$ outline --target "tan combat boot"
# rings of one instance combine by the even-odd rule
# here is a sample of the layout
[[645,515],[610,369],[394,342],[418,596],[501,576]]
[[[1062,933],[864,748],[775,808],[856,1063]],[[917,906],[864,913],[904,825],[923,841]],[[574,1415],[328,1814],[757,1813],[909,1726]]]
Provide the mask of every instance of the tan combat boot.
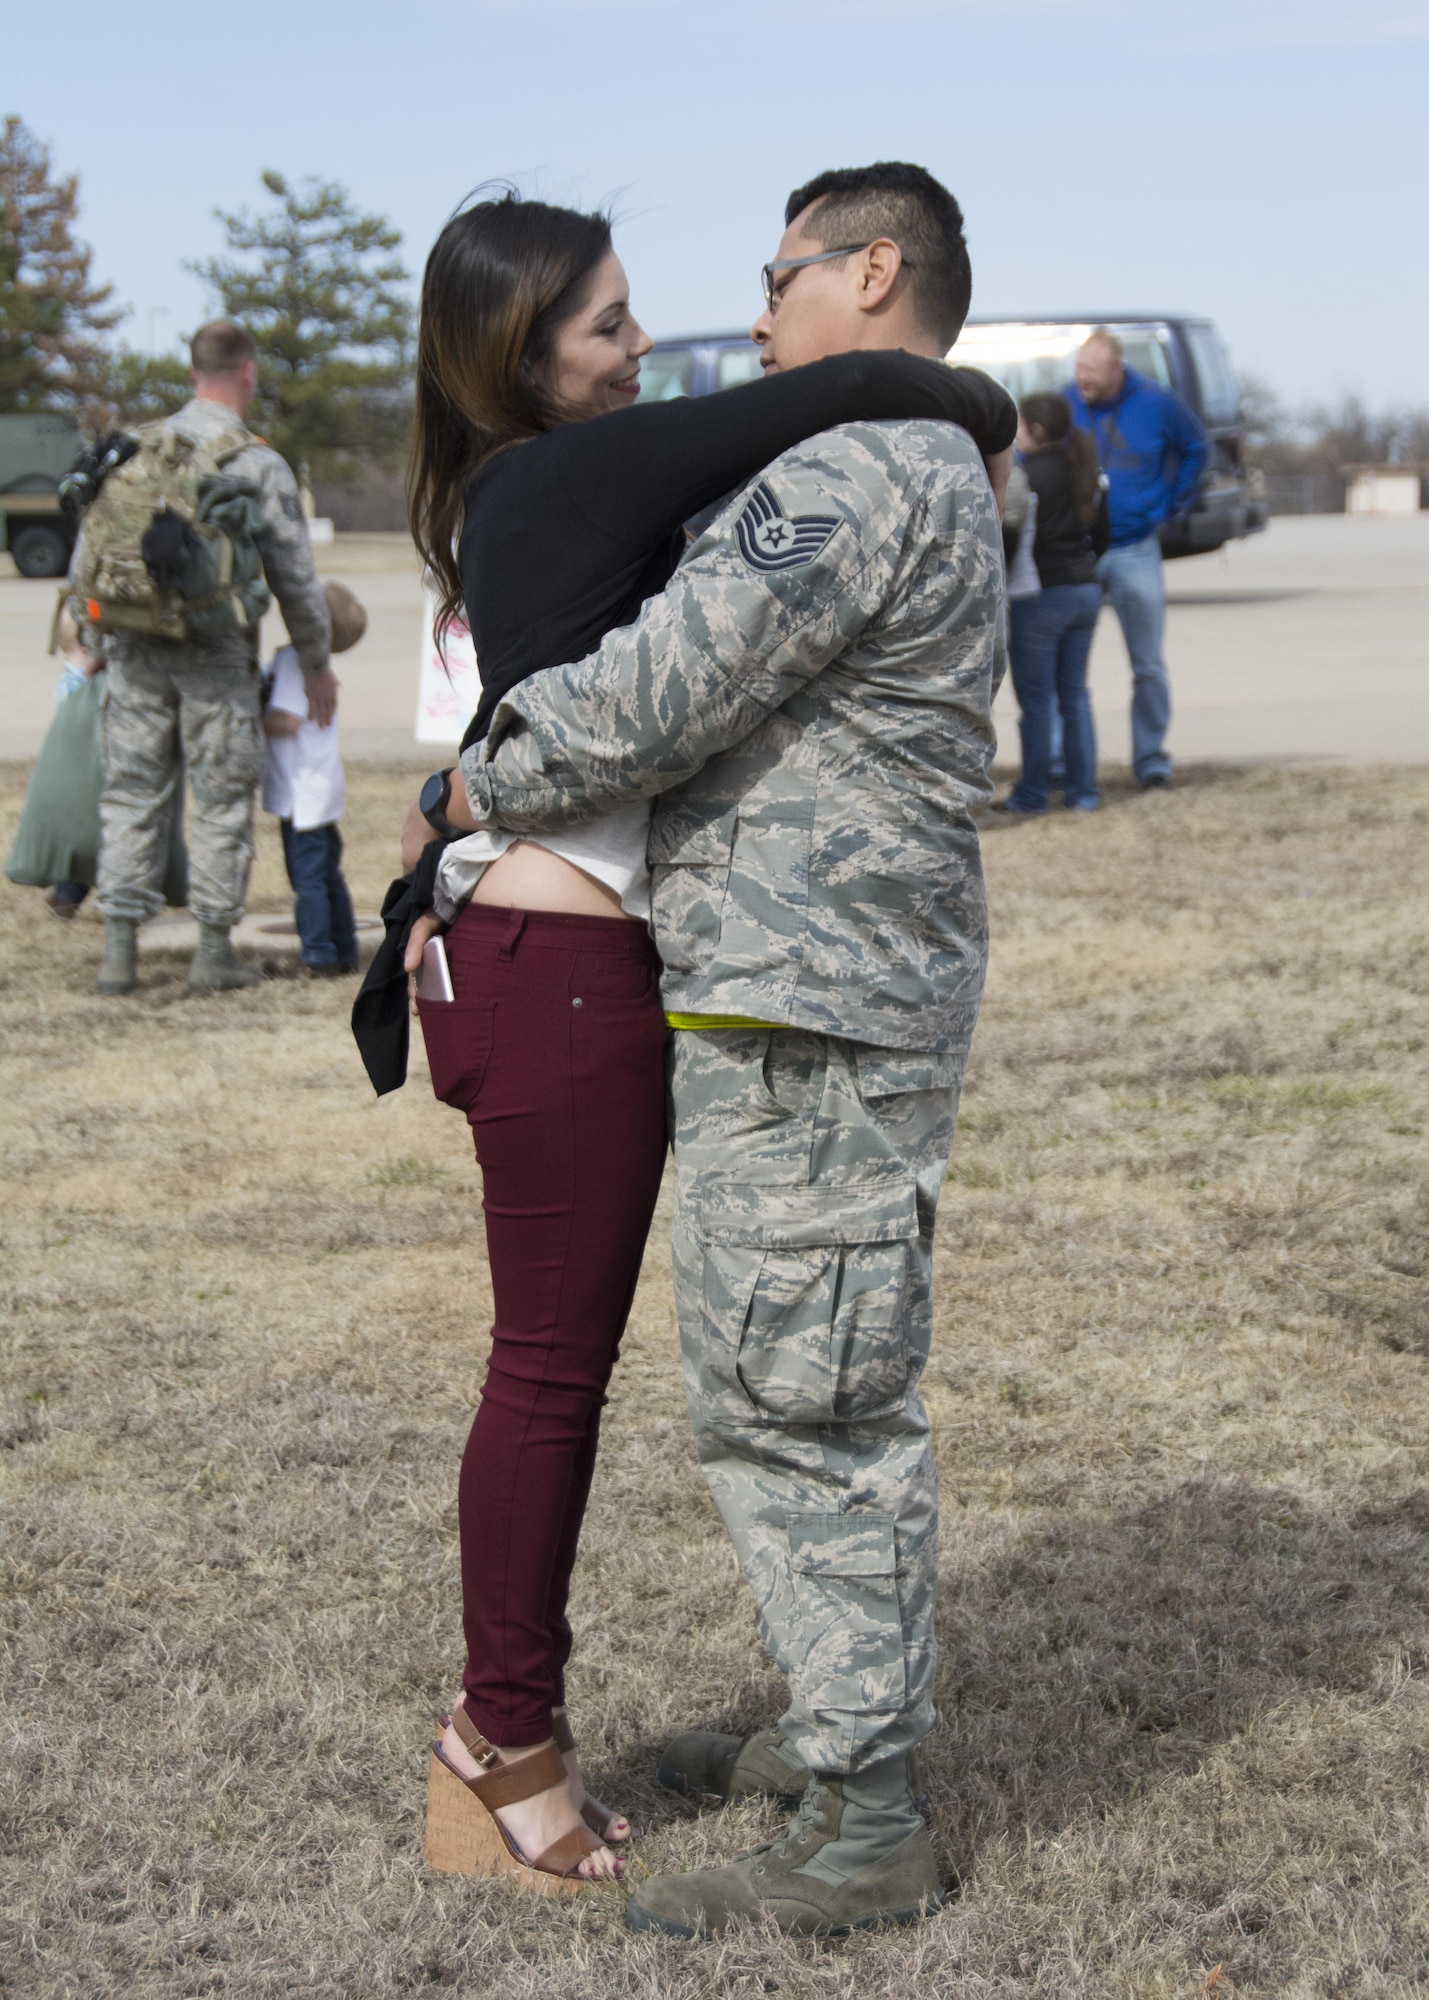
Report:
[[629,1927],[684,1938],[717,1934],[739,1919],[772,1919],[788,1935],[842,1935],[854,1930],[915,1922],[940,1907],[944,1899],[930,1835],[914,1804],[906,1758],[897,1758],[852,1777],[812,1775],[797,1814],[781,1839],[724,1867],[655,1877],[644,1883],[625,1908]]
[[187,983],[191,993],[241,989],[260,983],[262,975],[259,969],[243,962],[229,940],[229,927],[200,922],[200,941],[190,966]]
[[722,1801],[750,1795],[768,1795],[790,1809],[797,1805],[809,1780],[809,1770],[783,1740],[777,1729],[768,1729],[747,1738],[711,1731],[690,1731],[677,1736],[667,1745],[657,1768],[657,1780],[664,1787],[683,1796],[701,1796]]
[[137,922],[129,919],[105,917],[105,948],[97,979],[98,992],[108,997],[117,997],[134,991],[137,986]]

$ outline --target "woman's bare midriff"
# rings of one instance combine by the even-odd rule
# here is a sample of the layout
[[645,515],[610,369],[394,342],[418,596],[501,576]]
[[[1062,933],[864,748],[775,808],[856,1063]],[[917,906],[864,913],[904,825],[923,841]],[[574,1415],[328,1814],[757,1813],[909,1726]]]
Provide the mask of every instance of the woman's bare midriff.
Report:
[[615,892],[582,870],[539,845],[523,841],[514,845],[483,871],[472,893],[472,902],[502,907],[590,916],[622,918],[632,921]]

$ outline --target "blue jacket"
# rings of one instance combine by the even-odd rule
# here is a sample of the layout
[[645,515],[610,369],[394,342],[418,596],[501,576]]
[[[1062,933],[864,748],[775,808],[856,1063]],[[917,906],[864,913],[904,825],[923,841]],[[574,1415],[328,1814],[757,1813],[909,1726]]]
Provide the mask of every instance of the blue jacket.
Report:
[[1163,520],[1192,506],[1208,452],[1208,440],[1201,422],[1180,398],[1128,367],[1121,392],[1114,403],[1088,406],[1074,382],[1064,389],[1077,425],[1093,434],[1099,463],[1108,477],[1112,547],[1141,541],[1154,532]]

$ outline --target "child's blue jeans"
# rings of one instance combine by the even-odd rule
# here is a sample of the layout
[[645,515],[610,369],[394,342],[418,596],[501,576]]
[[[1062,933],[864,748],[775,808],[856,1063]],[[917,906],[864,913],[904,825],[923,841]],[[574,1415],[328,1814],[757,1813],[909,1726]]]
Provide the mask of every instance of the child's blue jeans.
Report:
[[357,967],[358,948],[353,907],[341,869],[342,841],[336,824],[297,831],[287,819],[280,822],[287,873],[296,896],[295,917],[303,962],[307,965]]

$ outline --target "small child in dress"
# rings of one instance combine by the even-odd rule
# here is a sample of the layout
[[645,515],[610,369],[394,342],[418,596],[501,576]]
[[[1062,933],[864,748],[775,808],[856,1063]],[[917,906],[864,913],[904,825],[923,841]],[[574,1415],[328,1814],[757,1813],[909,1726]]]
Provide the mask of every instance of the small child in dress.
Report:
[[[310,976],[329,977],[358,971],[358,947],[352,901],[341,870],[342,843],[337,823],[343,812],[345,791],[336,719],[323,728],[308,719],[308,702],[296,649],[287,645],[277,652],[264,679],[264,728],[268,741],[263,786],[263,808],[279,818],[288,877],[295,893],[295,921],[301,945],[301,959]],[[331,579],[323,585],[332,624],[331,652],[335,655],[353,647],[365,633],[368,615],[357,596],[343,583]]]

